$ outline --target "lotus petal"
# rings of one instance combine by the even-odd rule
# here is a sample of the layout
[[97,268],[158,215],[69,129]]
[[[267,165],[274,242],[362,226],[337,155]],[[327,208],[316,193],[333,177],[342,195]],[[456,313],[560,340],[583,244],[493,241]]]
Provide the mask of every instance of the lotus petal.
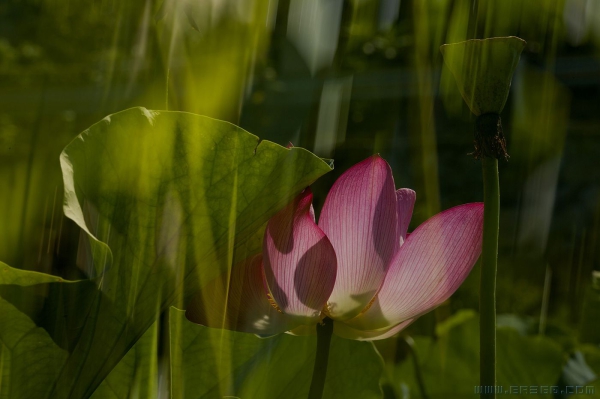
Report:
[[391,168],[380,156],[374,155],[352,167],[339,177],[329,192],[320,215],[319,224],[331,242],[335,250],[338,263],[338,271],[336,283],[328,303],[328,313],[333,319],[344,320],[356,316],[372,299],[383,282],[389,264],[399,246],[397,231],[397,204],[394,183]]
[[410,235],[393,260],[383,285],[371,305],[359,316],[347,322],[356,329],[371,330],[389,327],[409,319],[415,318],[438,306],[452,295],[468,275],[481,253],[483,221],[483,203],[472,203],[455,207],[434,216],[421,225]]
[[274,301],[280,310],[288,315],[306,318],[307,324],[318,321],[332,291],[336,280],[336,255],[332,246],[325,234],[315,223],[311,202],[313,195],[308,187],[290,204],[269,220],[265,233],[263,248],[265,272],[267,286]]

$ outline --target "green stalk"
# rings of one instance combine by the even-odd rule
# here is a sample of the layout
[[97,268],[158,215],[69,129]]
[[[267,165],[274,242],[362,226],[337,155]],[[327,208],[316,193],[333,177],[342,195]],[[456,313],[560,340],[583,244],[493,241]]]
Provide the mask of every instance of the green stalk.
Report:
[[317,347],[315,360],[312,379],[308,399],[322,399],[325,384],[329,355],[330,344],[333,331],[333,321],[329,318],[325,318],[322,323],[317,325]]
[[[480,384],[482,388],[481,398],[495,398],[496,372],[496,283],[499,225],[499,212],[500,198],[498,168],[498,159],[484,156],[482,161],[484,190],[484,219],[480,284]],[[492,392],[485,389],[485,387],[490,387]]]

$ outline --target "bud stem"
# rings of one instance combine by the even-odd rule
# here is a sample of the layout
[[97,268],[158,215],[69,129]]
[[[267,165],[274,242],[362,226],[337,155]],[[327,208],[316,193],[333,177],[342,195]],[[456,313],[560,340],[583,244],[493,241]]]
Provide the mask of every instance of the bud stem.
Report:
[[500,198],[498,168],[498,159],[484,156],[482,161],[484,190],[484,219],[480,284],[480,385],[493,387],[491,394],[482,392],[481,398],[495,398],[496,372],[496,280],[498,247]]
[[325,384],[329,355],[330,344],[333,331],[333,320],[327,317],[322,322],[316,326],[317,330],[317,347],[315,360],[312,379],[308,399],[322,399]]

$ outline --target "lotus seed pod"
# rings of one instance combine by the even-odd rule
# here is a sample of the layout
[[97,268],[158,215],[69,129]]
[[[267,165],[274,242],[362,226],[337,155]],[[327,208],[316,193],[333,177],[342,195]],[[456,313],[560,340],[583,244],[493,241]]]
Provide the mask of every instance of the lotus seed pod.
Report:
[[440,47],[445,63],[456,79],[459,89],[471,112],[477,116],[488,113],[500,114],[507,100],[513,73],[519,61],[521,53],[525,46],[526,42],[518,37],[511,36],[485,39],[474,39],[452,44],[445,44]]

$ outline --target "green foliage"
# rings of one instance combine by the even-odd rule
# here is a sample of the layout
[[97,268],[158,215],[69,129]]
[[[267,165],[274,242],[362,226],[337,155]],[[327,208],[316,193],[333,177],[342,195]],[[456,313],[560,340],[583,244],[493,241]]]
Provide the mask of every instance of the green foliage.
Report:
[[[0,324],[9,330],[13,319],[22,319],[47,331],[48,344],[54,344],[67,351],[61,356],[53,356],[52,375],[43,380],[32,379],[21,387],[24,397],[81,398],[89,397],[164,309],[174,304],[184,306],[190,295],[208,281],[224,271],[238,258],[260,250],[258,234],[268,219],[294,196],[331,168],[327,164],[307,151],[299,148],[287,149],[273,143],[263,141],[231,124],[192,114],[176,112],[158,112],[137,108],[109,116],[80,135],[62,152],[61,159],[65,189],[65,214],[76,222],[90,237],[91,249],[84,266],[91,279],[65,284],[60,279],[38,273],[19,271],[3,266],[0,295],[18,309],[0,313]],[[45,351],[35,351],[19,357],[19,362],[31,366],[44,360]],[[3,389],[10,389],[22,377],[3,370]],[[118,386],[126,386],[122,376],[115,376],[106,383]],[[128,365],[122,363],[123,374],[134,373]],[[13,345],[9,337],[4,345],[12,351]],[[32,393],[42,385],[44,393]]]
[[20,270],[11,267],[0,261],[0,285],[8,285],[29,286],[39,284],[57,282],[68,282],[59,277],[37,272]]
[[[171,360],[171,388],[172,398],[189,399],[233,397],[258,399],[283,398],[306,398],[309,390],[315,356],[316,336],[305,336],[297,337],[284,334],[269,338],[262,339],[250,334],[208,328],[188,322],[183,311],[171,308],[170,313]],[[383,366],[381,359],[371,343],[341,339],[334,335],[332,339],[324,398],[333,399],[360,399],[381,398],[379,380]]]
[[159,361],[158,352],[158,327],[159,323],[155,322],[142,336],[120,361],[101,384],[91,397],[91,399],[117,399],[140,398],[155,398],[159,397],[159,393],[160,375],[158,371],[158,365]]
[[550,74],[539,72],[532,68],[524,68],[522,82],[516,89],[519,93],[515,97],[515,103],[511,134],[515,157],[519,157],[519,161],[526,160],[535,165],[561,155],[564,145],[569,113],[570,93],[560,81]]
[[[423,377],[426,393],[432,398],[456,398],[474,395],[474,389],[479,383],[479,325],[477,313],[466,310],[459,312],[437,326],[436,337],[418,336],[414,337],[416,353]],[[557,344],[548,338],[541,336],[525,336],[513,329],[501,327],[497,331],[497,385],[502,386],[504,391],[509,391],[511,386],[548,386],[557,385],[565,359],[563,352]],[[413,359],[407,358],[393,370],[394,381],[392,385],[400,393],[402,385],[410,389],[410,397],[422,397],[417,383]],[[525,398],[531,395],[525,394],[521,396],[514,394],[512,396]],[[535,397],[552,398],[550,394]]]
[[68,355],[66,351],[57,346],[45,330],[36,326],[28,317],[7,301],[0,297],[0,399],[16,399],[43,398],[47,397]]
[[598,378],[600,378],[600,348],[596,345],[592,345],[586,344],[588,345],[583,345],[579,348],[583,354],[585,358],[586,362],[592,370],[596,373]]
[[[0,4],[0,259],[19,268],[82,278],[74,257],[92,279],[72,282],[51,275],[12,269],[0,262],[0,398],[86,397],[97,386],[93,399],[151,397],[157,376],[168,381],[164,316],[157,322],[156,315],[170,303],[183,307],[185,289],[175,288],[167,270],[180,263],[199,266],[185,279],[188,292],[196,289],[210,275],[230,266],[230,259],[259,249],[262,228],[239,237],[220,213],[207,229],[190,232],[180,217],[194,198],[193,182],[181,194],[174,170],[162,205],[127,193],[148,182],[145,172],[151,162],[138,162],[146,150],[137,148],[135,131],[128,132],[118,156],[130,157],[134,178],[122,183],[110,178],[111,158],[79,157],[94,185],[116,181],[119,213],[107,214],[102,205],[116,196],[77,197],[81,210],[79,222],[100,240],[90,245],[78,226],[62,217],[58,155],[72,137],[105,115],[134,105],[193,112],[230,121],[277,143],[291,142],[310,149],[328,129],[314,128],[323,121],[340,119],[334,154],[338,172],[377,151],[392,163],[397,183],[418,191],[413,227],[436,210],[480,199],[479,166],[464,154],[471,149],[472,121],[451,71],[443,66],[439,46],[464,40],[518,34],[529,43],[503,115],[511,156],[510,163],[503,166],[498,311],[539,317],[545,269],[552,269],[546,336],[562,344],[564,353],[582,352],[589,367],[600,376],[598,345],[579,346],[578,340],[597,344],[594,299],[584,290],[590,270],[598,263],[598,172],[588,164],[598,153],[596,85],[600,11],[596,2],[553,0],[434,0],[411,1],[345,0],[334,64],[311,76],[305,59],[289,41],[290,1],[116,1],[18,0]],[[477,270],[452,300],[452,310],[478,305]],[[476,376],[476,342],[471,343],[463,361],[455,363],[456,372]],[[454,327],[453,339],[440,337],[435,348],[440,358],[447,350],[438,343],[478,339],[474,327],[466,331]],[[313,186],[317,214],[337,171]],[[226,230],[219,253],[202,256],[209,242],[193,242]],[[408,371],[393,382],[405,381],[413,398],[419,394]],[[345,95],[322,96],[343,79]],[[285,336],[299,350],[312,350],[302,338]],[[449,306],[419,320],[432,322],[451,310]],[[392,3],[399,7],[398,18],[382,19]],[[531,251],[529,237],[541,242],[548,251]],[[263,366],[275,375],[289,365],[279,358],[278,368]],[[312,17],[297,36],[304,41],[306,29],[315,30]],[[195,163],[165,161],[164,170]],[[523,337],[518,335],[513,351],[520,351]],[[427,390],[439,382],[427,376]],[[340,383],[350,384],[339,367]],[[158,139],[154,147],[170,150]],[[441,68],[440,93],[435,89]],[[290,154],[274,145],[277,154]],[[167,237],[185,237],[174,242]]]

